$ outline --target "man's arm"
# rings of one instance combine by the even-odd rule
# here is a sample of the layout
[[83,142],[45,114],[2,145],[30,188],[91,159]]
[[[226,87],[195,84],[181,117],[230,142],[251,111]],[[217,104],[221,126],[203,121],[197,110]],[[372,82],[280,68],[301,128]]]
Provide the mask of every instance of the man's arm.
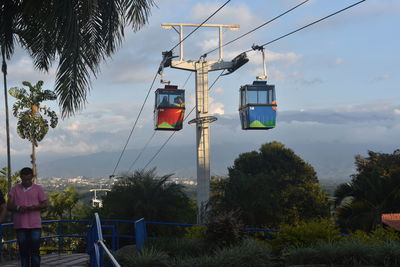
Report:
[[45,201],[41,201],[38,205],[35,205],[28,207],[27,208],[28,211],[33,211],[38,210],[40,211],[46,209],[48,205],[47,202],[47,200],[43,200]]
[[17,206],[16,208],[15,202],[14,195],[13,197],[10,193],[8,199],[7,204],[7,208],[8,210],[13,212],[17,211]]

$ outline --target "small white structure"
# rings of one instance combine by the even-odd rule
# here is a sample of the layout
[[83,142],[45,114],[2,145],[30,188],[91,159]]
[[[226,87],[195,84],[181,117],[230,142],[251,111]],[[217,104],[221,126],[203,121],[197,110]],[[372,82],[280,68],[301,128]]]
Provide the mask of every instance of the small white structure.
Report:
[[[94,192],[94,197],[92,199],[92,207],[96,207],[100,208],[104,206],[103,205],[102,199],[98,199],[97,197],[97,193],[98,191],[100,192],[107,192],[112,190],[109,189],[91,189],[90,192]],[[108,193],[104,193],[106,194]]]

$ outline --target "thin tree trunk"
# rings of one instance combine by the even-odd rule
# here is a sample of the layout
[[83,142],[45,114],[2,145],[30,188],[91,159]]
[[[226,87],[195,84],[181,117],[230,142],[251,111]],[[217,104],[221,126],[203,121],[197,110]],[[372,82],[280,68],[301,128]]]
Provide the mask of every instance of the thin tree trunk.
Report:
[[6,122],[6,128],[7,148],[7,187],[9,193],[11,189],[11,166],[10,145],[10,135],[9,124],[8,103],[7,80],[7,67],[5,55],[5,50],[3,46],[1,47],[2,59],[2,68],[4,83],[4,94],[5,102]]
[[35,145],[32,141],[32,152],[31,159],[33,174],[34,175],[33,179],[34,183],[37,183],[37,176],[36,159],[35,149]]

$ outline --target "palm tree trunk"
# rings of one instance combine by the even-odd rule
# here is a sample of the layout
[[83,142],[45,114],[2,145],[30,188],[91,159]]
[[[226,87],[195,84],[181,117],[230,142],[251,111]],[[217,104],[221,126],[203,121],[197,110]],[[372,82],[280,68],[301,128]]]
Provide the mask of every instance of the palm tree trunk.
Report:
[[9,124],[8,103],[7,82],[7,67],[5,55],[5,51],[4,46],[1,47],[2,59],[2,68],[4,83],[4,92],[5,102],[6,122],[6,128],[7,148],[7,187],[9,193],[11,189],[11,166],[10,145],[10,135]]
[[34,175],[33,179],[34,183],[37,183],[37,175],[36,160],[35,145],[32,141],[32,152],[31,159],[33,174]]

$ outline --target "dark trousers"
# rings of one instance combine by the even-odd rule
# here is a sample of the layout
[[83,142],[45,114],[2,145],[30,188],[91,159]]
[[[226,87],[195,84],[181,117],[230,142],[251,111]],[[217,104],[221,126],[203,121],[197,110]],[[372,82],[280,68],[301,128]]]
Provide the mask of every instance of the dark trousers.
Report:
[[41,229],[17,229],[16,232],[20,255],[21,263],[21,267],[40,267],[40,245]]

